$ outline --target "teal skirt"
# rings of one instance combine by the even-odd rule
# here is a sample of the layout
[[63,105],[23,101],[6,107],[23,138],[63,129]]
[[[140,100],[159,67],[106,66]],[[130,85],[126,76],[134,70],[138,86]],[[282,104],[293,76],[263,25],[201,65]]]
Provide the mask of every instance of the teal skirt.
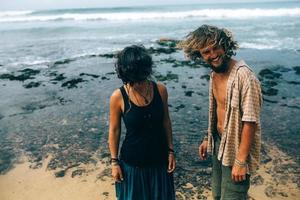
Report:
[[174,187],[173,174],[167,172],[167,165],[160,166],[148,167],[139,167],[131,166],[121,161],[120,164],[122,171],[124,180],[120,182],[115,182],[116,190],[116,195],[118,200],[175,200],[175,192]]

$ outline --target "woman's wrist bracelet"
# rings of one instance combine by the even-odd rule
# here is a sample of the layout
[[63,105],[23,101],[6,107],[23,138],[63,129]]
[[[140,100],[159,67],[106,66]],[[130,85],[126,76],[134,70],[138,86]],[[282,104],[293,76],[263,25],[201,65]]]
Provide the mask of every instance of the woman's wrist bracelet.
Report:
[[110,161],[111,164],[119,164],[119,159],[117,158],[111,158]]
[[174,150],[171,148],[168,149],[168,154],[175,154]]

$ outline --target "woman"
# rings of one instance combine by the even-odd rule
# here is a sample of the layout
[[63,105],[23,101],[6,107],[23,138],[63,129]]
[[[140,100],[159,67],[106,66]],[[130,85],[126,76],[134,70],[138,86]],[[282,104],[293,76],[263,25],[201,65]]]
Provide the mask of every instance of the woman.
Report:
[[[175,195],[173,177],[172,173],[175,168],[175,160],[172,139],[172,131],[168,108],[168,94],[165,86],[160,83],[156,83],[149,80],[152,70],[152,59],[144,47],[134,45],[125,48],[117,54],[116,69],[117,75],[122,81],[124,85],[112,93],[110,101],[109,147],[111,155],[112,175],[116,183],[116,194],[118,200],[171,200],[175,199]],[[126,135],[121,148],[119,157],[119,144],[121,129],[121,119],[122,117],[126,128]]]

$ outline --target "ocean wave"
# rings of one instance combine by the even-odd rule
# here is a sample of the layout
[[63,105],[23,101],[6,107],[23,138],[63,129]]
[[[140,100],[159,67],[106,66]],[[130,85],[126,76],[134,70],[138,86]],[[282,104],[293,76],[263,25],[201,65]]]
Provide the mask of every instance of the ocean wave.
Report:
[[285,17],[283,16],[300,17],[300,8],[290,8],[270,9],[266,9],[256,8],[254,9],[204,9],[184,11],[162,12],[122,12],[100,13],[69,13],[65,13],[46,15],[32,15],[29,13],[33,11],[24,11],[24,13],[16,13],[15,15],[12,13],[4,15],[1,11],[0,16],[3,15],[0,19],[0,22],[19,22],[42,21],[72,20],[78,21],[91,20],[108,20],[115,21],[138,20],[149,20],[166,19],[189,18],[217,19],[247,19],[265,17]]
[[278,39],[272,38],[274,39],[266,38],[262,38],[251,41],[249,41],[241,42],[240,46],[241,48],[258,49],[262,50],[263,49],[267,50],[270,49],[280,50],[285,49],[293,50],[297,50],[299,45],[300,39],[299,37],[297,38],[283,37],[285,38],[276,38]]
[[35,12],[33,11],[1,11],[0,14],[0,18],[6,17],[7,18],[20,16],[25,17],[23,16],[29,15]]

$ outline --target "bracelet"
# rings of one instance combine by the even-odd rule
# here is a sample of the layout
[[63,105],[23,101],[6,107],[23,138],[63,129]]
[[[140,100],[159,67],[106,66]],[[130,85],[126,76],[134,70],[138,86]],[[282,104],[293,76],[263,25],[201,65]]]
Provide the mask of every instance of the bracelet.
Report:
[[110,161],[111,164],[115,163],[119,163],[119,159],[117,158],[111,158]]
[[246,162],[242,162],[236,158],[234,163],[240,167],[247,167],[247,163]]
[[205,141],[208,141],[208,136],[204,136],[201,142],[201,143]]
[[168,151],[169,154],[174,154],[175,153],[173,149],[171,148],[169,148]]

